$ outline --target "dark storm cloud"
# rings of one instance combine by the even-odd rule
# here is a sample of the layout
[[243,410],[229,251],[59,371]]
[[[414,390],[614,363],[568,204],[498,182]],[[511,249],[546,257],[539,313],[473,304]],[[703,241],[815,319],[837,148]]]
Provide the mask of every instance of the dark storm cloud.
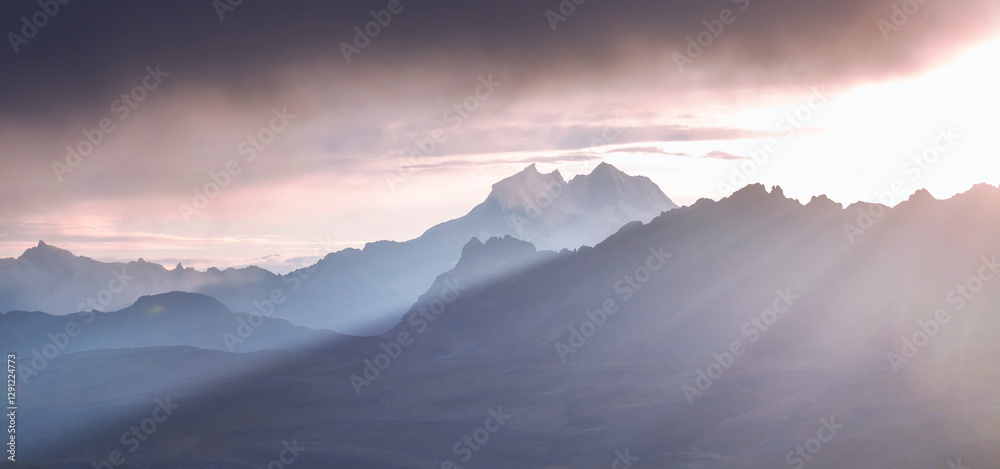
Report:
[[[394,209],[416,198],[395,196],[386,187],[384,175],[403,167],[423,168],[404,190],[430,195],[457,171],[502,177],[509,159],[539,154],[539,162],[579,162],[625,146],[657,147],[662,143],[748,139],[771,135],[766,121],[740,129],[734,112],[796,106],[811,87],[829,86],[835,92],[936,68],[997,31],[1000,3],[995,0],[825,0],[587,0],[569,10],[576,0],[433,0],[283,1],[243,0],[221,19],[216,8],[231,0],[0,0],[0,220],[4,247],[57,235],[84,244],[98,243],[160,249],[158,257],[196,258],[229,238],[279,230],[287,241],[322,218],[314,213],[336,213],[360,228],[347,236],[353,240],[384,238],[383,210],[403,214],[394,237],[431,225],[432,211]],[[225,190],[207,207],[203,221],[189,223],[176,210],[222,176],[233,160],[242,164]],[[398,13],[348,64],[341,45],[355,40],[355,27],[374,29],[371,14],[393,7]],[[894,5],[918,6],[897,29],[883,33],[878,21],[891,20]],[[240,149],[266,131],[274,134],[259,158],[249,162]],[[268,128],[276,108],[297,116],[279,135]],[[119,101],[125,92],[147,97],[125,117]],[[252,241],[267,249],[253,258],[278,250],[267,241]],[[194,247],[180,254],[163,247],[177,244]],[[707,143],[690,155],[726,146]],[[676,65],[677,54],[687,54],[683,72]],[[162,69],[153,89],[149,69]],[[712,45],[690,46],[696,36]],[[498,83],[484,95],[483,83]],[[485,160],[484,171],[468,171]],[[97,133],[108,121],[115,129]]]
[[[858,75],[896,74],[919,66],[934,56],[992,31],[999,19],[997,1],[927,2],[886,40],[876,23],[891,16],[893,1],[716,0],[712,1],[590,0],[576,7],[553,31],[545,11],[560,11],[560,0],[485,0],[401,1],[402,11],[392,17],[390,24],[348,66],[339,45],[354,38],[353,28],[372,20],[369,11],[386,9],[387,1],[273,1],[245,0],[220,20],[212,1],[120,1],[86,2],[75,0],[61,6],[15,55],[7,33],[20,34],[23,19],[43,10],[37,2],[4,1],[0,30],[7,40],[0,54],[0,109],[19,118],[103,107],[142,76],[145,66],[159,64],[174,74],[172,86],[205,84],[219,86],[246,99],[254,100],[278,83],[293,80],[308,80],[308,76],[289,77],[282,72],[293,66],[318,66],[332,73],[330,87],[348,87],[373,73],[403,74],[414,67],[437,68],[436,74],[446,75],[458,68],[492,70],[517,78],[523,87],[533,83],[600,84],[626,74],[647,82],[693,82],[708,86],[752,81],[843,80]],[[715,19],[727,8],[735,12],[735,20],[691,67],[698,73],[687,76],[678,72],[670,54],[684,51],[686,38],[706,30],[702,21]]]
[[[719,126],[706,100],[737,102],[738,91],[772,88],[779,92],[820,83],[867,82],[912,71],[994,31],[998,20],[996,0],[970,0],[958,3],[927,2],[885,41],[877,23],[893,14],[893,1],[712,0],[708,1],[586,0],[552,29],[547,11],[560,11],[562,0],[401,0],[402,11],[348,64],[340,46],[373,19],[369,12],[386,10],[389,0],[339,2],[244,0],[221,20],[215,6],[228,0],[166,1],[1,0],[0,35],[0,123],[0,196],[28,214],[69,203],[96,201],[110,204],[152,194],[182,200],[235,156],[239,143],[265,126],[273,108],[287,107],[299,117],[247,171],[234,184],[241,189],[283,183],[318,173],[377,173],[394,158],[411,154],[438,128],[447,135],[423,164],[436,164],[435,158],[462,159],[463,155],[542,151],[586,152],[588,148],[655,142],[737,139],[767,136],[767,132]],[[715,21],[726,8],[737,16],[683,73],[678,70],[672,54],[686,52],[687,38],[705,34],[705,21]],[[57,172],[53,165],[69,162],[67,147],[89,146],[83,139],[109,117],[117,127],[71,175]],[[127,120],[117,120],[116,100],[135,89],[157,65],[168,75]],[[488,100],[476,101],[477,110],[455,124],[446,117],[454,106],[474,100],[484,78],[502,83]],[[14,53],[9,38],[24,32],[24,18],[44,21]],[[695,113],[699,118],[688,127],[663,117]],[[0,203],[0,215],[13,206]]]

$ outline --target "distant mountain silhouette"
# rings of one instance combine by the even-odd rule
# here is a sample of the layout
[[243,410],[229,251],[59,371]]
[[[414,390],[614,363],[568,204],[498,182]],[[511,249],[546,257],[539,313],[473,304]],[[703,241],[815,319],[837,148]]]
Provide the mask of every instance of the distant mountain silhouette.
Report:
[[111,311],[121,309],[134,303],[140,296],[175,291],[200,292],[214,297],[231,298],[242,292],[252,296],[236,303],[241,311],[252,311],[252,301],[265,298],[256,292],[267,286],[278,287],[282,285],[280,277],[257,267],[219,270],[214,268],[204,272],[178,265],[171,271],[160,265],[142,260],[124,263],[120,262],[106,263],[83,257],[40,241],[38,245],[25,251],[18,259],[0,259],[0,311],[22,310],[27,311],[43,311],[55,314],[65,314],[90,310]]
[[278,305],[275,317],[287,319],[294,324],[352,334],[377,334],[391,327],[440,274],[454,267],[464,246],[473,238],[512,236],[534,243],[541,248],[556,250],[597,243],[631,220],[647,221],[676,206],[647,178],[627,175],[608,164],[601,164],[591,174],[578,176],[567,184],[557,172],[541,175],[533,165],[494,185],[489,197],[463,217],[437,225],[415,239],[406,242],[380,241],[366,244],[363,249],[348,249],[328,254],[316,264],[281,277],[256,267],[201,272],[179,266],[171,270],[149,262],[101,263],[40,242],[17,259],[0,259],[0,311],[37,310],[59,315],[93,309],[111,311],[127,307],[140,296],[175,291],[203,293],[218,299],[233,311],[254,312],[277,291],[287,300]]
[[[943,202],[922,191],[894,208],[860,202],[845,208],[824,197],[815,197],[806,205],[785,197],[778,186],[769,193],[763,185],[751,185],[718,202],[703,199],[691,206],[667,212],[646,224],[632,222],[594,247],[554,256],[539,252],[531,256],[521,253],[518,263],[528,267],[465,291],[449,308],[451,319],[434,323],[424,344],[455,358],[454,350],[464,350],[464,359],[478,359],[498,356],[560,360],[556,344],[581,339],[578,327],[609,299],[621,310],[607,317],[607,325],[586,346],[563,353],[568,360],[667,360],[678,364],[680,357],[710,355],[718,345],[709,339],[726,330],[739,339],[745,322],[768,307],[781,290],[803,297],[794,306],[805,311],[781,321],[804,332],[791,335],[773,334],[760,349],[780,351],[800,350],[803,355],[829,347],[888,347],[894,337],[873,335],[873,331],[889,332],[899,320],[901,306],[916,318],[934,311],[916,305],[942,305],[949,290],[973,273],[984,257],[1000,253],[1000,221],[980,214],[1000,212],[1000,190],[983,184]],[[497,242],[484,245],[476,257],[485,262],[463,261],[442,276],[406,315],[412,317],[451,279],[474,278],[517,250],[516,243]],[[412,327],[405,320],[383,336],[388,338]],[[981,319],[1000,328],[1000,316]],[[869,330],[861,335],[856,328],[862,324]],[[979,296],[998,297],[992,291]],[[650,272],[648,265],[663,265]]]
[[349,338],[300,352],[223,353],[176,347],[71,353],[54,361],[21,399],[22,427],[30,436],[21,448],[25,457],[55,466],[121,448],[116,436],[148,414],[149,402],[168,394],[185,406],[156,437],[128,456],[130,465],[240,467],[273,457],[283,439],[296,438],[308,448],[295,467],[441,467],[444,460],[458,461],[454,448],[495,413],[509,416],[475,454],[471,464],[484,468],[606,467],[621,453],[639,458],[632,467],[798,468],[793,459],[825,427],[821,452],[813,445],[810,467],[945,467],[958,458],[969,467],[989,467],[1000,458],[993,410],[1000,381],[1000,314],[1000,207],[1000,189],[983,185],[944,201],[921,192],[893,208],[861,203],[845,207],[818,196],[805,205],[754,184],[719,202],[705,200],[658,216],[648,223],[630,222],[598,245],[573,251],[539,251],[512,236],[465,243],[459,263],[440,275],[391,331],[374,338]]
[[253,315],[231,312],[222,304],[209,296],[179,292],[172,292],[151,296],[143,296],[133,305],[118,311],[104,313],[95,311],[59,316],[38,312],[13,311],[0,315],[0,342],[10,351],[23,355],[50,355],[88,350],[136,347],[171,346],[190,346],[203,349],[236,352],[250,352],[264,350],[305,350],[316,344],[336,342],[345,338],[334,332],[295,326],[284,320],[267,317],[260,313]]

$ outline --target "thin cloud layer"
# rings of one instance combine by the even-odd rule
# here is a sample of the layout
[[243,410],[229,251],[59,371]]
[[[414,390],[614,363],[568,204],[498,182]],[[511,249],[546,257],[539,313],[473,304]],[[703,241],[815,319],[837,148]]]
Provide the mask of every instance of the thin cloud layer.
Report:
[[[40,12],[37,2],[3,2],[0,27],[8,42],[0,53],[0,214],[9,243],[40,237],[33,225],[70,217],[113,220],[111,231],[159,233],[180,239],[281,236],[314,223],[317,210],[328,210],[327,233],[352,224],[370,226],[370,231],[334,233],[348,240],[369,239],[385,224],[370,213],[390,208],[425,218],[406,219],[407,230],[384,236],[400,238],[434,224],[430,216],[460,216],[462,197],[432,196],[448,206],[416,210],[384,184],[386,173],[416,170],[402,185],[425,197],[441,184],[436,172],[490,168],[475,183],[486,188],[524,162],[584,164],[606,155],[637,156],[631,145],[654,148],[656,143],[706,143],[657,150],[665,156],[699,156],[691,162],[720,163],[743,158],[738,142],[775,136],[774,128],[728,119],[737,109],[797,105],[814,85],[834,90],[913,75],[934,67],[998,30],[1000,6],[995,0],[924,3],[893,27],[894,1],[719,0],[715,1],[589,0],[571,10],[558,0],[400,2],[401,10],[385,19],[386,0],[270,2],[246,1],[232,9],[216,10],[213,2],[69,2],[32,33],[22,20]],[[182,216],[178,206],[192,204],[215,180],[225,180],[225,189],[193,217]],[[295,115],[279,131],[272,121],[277,111]],[[469,180],[462,195],[480,195]],[[386,25],[371,26],[374,12]],[[366,38],[356,28],[379,32]],[[270,232],[280,222],[284,233]],[[255,147],[252,161],[245,149]]]
[[725,160],[730,160],[749,159],[748,157],[737,155],[730,153],[716,150],[707,153],[701,156],[701,158],[709,158]]

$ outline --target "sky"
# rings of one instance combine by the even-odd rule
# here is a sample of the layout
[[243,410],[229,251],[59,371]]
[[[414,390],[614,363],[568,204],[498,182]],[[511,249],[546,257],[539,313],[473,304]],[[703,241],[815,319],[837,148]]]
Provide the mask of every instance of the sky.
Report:
[[541,171],[559,170],[567,179],[605,161],[628,173],[647,176],[678,204],[688,205],[701,198],[719,199],[752,182],[781,186],[787,196],[804,201],[821,193],[845,205],[860,200],[895,205],[920,187],[943,199],[979,183],[1000,184],[1000,132],[995,132],[1000,101],[1000,4],[994,0],[821,1],[783,0],[647,1],[640,0],[372,1],[331,2],[195,1],[15,2],[2,0],[0,67],[0,257],[15,257],[41,240],[99,260],[137,259],[202,268],[256,264],[281,273],[315,261],[317,249],[331,251],[384,239],[408,240],[437,223],[462,216],[488,195],[491,185],[535,162]]

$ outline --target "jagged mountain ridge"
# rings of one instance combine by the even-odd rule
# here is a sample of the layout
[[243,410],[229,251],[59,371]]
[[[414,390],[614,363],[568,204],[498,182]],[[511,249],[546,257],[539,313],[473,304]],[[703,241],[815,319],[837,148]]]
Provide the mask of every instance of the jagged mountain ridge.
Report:
[[625,224],[631,221],[647,222],[661,213],[678,207],[651,181],[643,176],[630,176],[606,163],[601,163],[588,175],[578,175],[567,183],[558,171],[545,174],[539,172],[534,164],[517,174],[494,184],[488,198],[463,218],[440,225],[431,230],[439,231],[448,229],[471,231],[478,225],[480,240],[494,236],[510,235],[532,243],[540,249],[557,251],[596,244]]
[[[176,291],[202,293],[216,298],[233,311],[252,313],[277,290],[288,300],[277,306],[275,316],[299,325],[357,335],[377,334],[391,327],[440,273],[447,271],[458,261],[463,246],[473,237],[514,236],[550,249],[574,248],[599,241],[631,220],[647,220],[676,206],[647,178],[629,176],[604,163],[588,175],[578,176],[567,184],[557,172],[542,176],[533,165],[494,185],[490,196],[466,216],[432,227],[419,237],[405,242],[381,241],[366,244],[363,249],[346,249],[328,254],[314,265],[280,276],[256,267],[201,272],[178,267],[172,270],[142,260],[126,263],[102,263],[41,243],[16,259],[0,259],[0,310],[40,310],[58,315],[93,309],[112,311],[128,306],[141,296]],[[122,286],[122,278],[131,283]]]
[[[192,350],[145,350],[135,357],[119,354],[69,354],[25,400],[25,429],[56,437],[58,448],[46,448],[44,439],[34,439],[24,452],[51,463],[69,460],[110,438],[80,436],[80,427],[115,437],[139,412],[98,428],[80,409],[104,415],[124,400],[141,409],[153,390],[139,398],[123,392],[121,382],[146,378],[163,386],[195,376],[228,376],[224,384],[173,394],[193,410],[171,419],[172,431],[129,458],[136,464],[153,462],[194,433],[206,446],[193,446],[183,461],[204,464],[251,460],[246,445],[280,441],[289,432],[308,442],[310,458],[295,463],[310,467],[438,467],[453,443],[480,426],[489,409],[501,406],[510,419],[474,461],[480,467],[605,467],[623,447],[639,458],[634,467],[785,467],[788,453],[815,435],[822,418],[844,425],[811,463],[818,467],[942,467],[959,456],[970,467],[987,467],[1000,457],[996,445],[995,390],[1000,383],[995,336],[1000,327],[1000,290],[986,279],[960,307],[948,300],[958,284],[1000,265],[991,256],[1000,252],[1000,219],[985,215],[1000,213],[1000,190],[985,185],[941,202],[921,193],[893,208],[861,203],[843,207],[819,196],[804,205],[754,184],[719,202],[705,200],[664,214],[646,224],[632,222],[598,245],[573,252],[540,252],[513,237],[468,242],[456,267],[440,275],[401,322],[366,346],[335,344],[309,355],[262,353],[251,358],[268,363],[259,374],[230,376],[249,356],[225,356]],[[894,365],[889,358],[943,307],[953,316],[904,363]],[[109,361],[127,374],[93,386],[89,377]],[[590,314],[612,299],[617,311],[597,321]],[[260,395],[281,395],[260,413]],[[184,363],[210,362],[211,368],[186,371]],[[500,271],[478,285],[465,279]],[[392,351],[404,331],[412,341]],[[369,384],[355,385],[352,375],[370,377]],[[82,418],[45,419],[46,413]],[[737,341],[742,353],[726,358]],[[559,342],[574,350],[560,357]],[[149,362],[169,373],[148,371]],[[529,267],[506,272],[505,264]]]
[[[44,311],[54,314],[67,314],[91,310],[114,311],[127,307],[143,295],[179,291],[197,292],[228,300],[242,289],[248,290],[281,287],[281,277],[255,266],[238,269],[231,268],[223,270],[212,268],[204,272],[179,266],[169,270],[159,264],[147,262],[142,259],[130,262],[101,262],[39,241],[38,245],[27,250],[18,258],[0,259],[0,311]],[[252,311],[252,301],[235,302],[241,311]]]
[[[739,335],[743,322],[732,311],[763,310],[779,289],[838,291],[813,301],[819,309],[829,311],[828,301],[846,309],[829,315],[860,322],[883,321],[874,326],[886,330],[897,315],[895,298],[911,295],[930,301],[930,292],[913,292],[906,286],[915,268],[933,272],[920,280],[964,278],[961,268],[979,263],[984,254],[1000,251],[1000,243],[988,233],[1000,233],[1000,224],[976,216],[977,211],[1000,211],[1000,190],[983,184],[948,200],[937,201],[924,191],[893,208],[862,202],[845,207],[818,196],[805,205],[785,197],[779,187],[769,193],[762,184],[750,185],[718,203],[708,200],[665,213],[647,224],[632,222],[596,246],[551,258],[539,252],[515,278],[496,281],[463,295],[449,309],[465,316],[435,328],[432,346],[441,350],[465,349],[464,344],[476,343],[471,359],[511,354],[534,359],[547,355],[555,357],[556,343],[567,341],[572,327],[586,320],[585,312],[597,309],[609,298],[637,313],[615,316],[622,342],[639,338],[644,347],[634,349],[620,342],[588,347],[578,355],[613,356],[615,350],[642,350],[642,360],[671,355],[679,349],[698,350],[709,344],[704,336],[727,330]],[[808,349],[830,342],[829,331],[852,335],[843,325],[832,324],[824,328],[811,328],[818,334],[774,349]],[[408,317],[432,300],[445,279],[477,275],[475,263],[463,262],[444,275],[410,311]],[[621,282],[651,258],[671,254],[649,279],[645,290]],[[510,256],[506,249],[518,249],[513,241],[495,240],[487,245],[494,259]],[[679,307],[678,314],[655,318],[649,315],[665,306]],[[506,336],[499,332],[511,330],[507,322],[536,334]],[[857,347],[881,347],[882,342],[854,337]],[[886,298],[885,304],[851,303],[852,298]],[[385,337],[411,327],[404,320]],[[528,285],[544,285],[544,292],[531,290]],[[666,335],[646,342],[655,332]],[[908,242],[914,232],[926,234]],[[947,250],[932,247],[938,244],[950,246]],[[954,232],[941,227],[963,227]],[[624,291],[634,294],[624,301]]]

